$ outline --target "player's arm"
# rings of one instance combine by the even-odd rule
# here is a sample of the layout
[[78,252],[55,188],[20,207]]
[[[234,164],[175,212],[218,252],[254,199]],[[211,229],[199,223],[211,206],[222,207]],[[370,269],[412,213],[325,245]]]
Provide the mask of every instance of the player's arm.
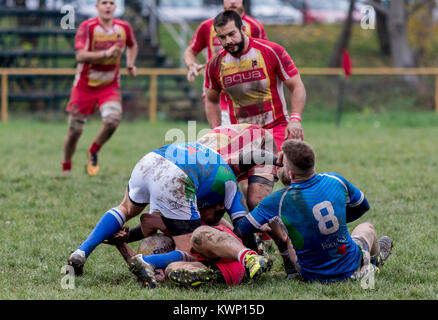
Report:
[[131,77],[135,77],[136,76],[136,72],[137,70],[135,64],[138,53],[138,45],[131,25],[129,24],[128,23],[127,32],[128,35],[126,43],[127,47],[126,56],[126,64],[128,72]]
[[361,190],[360,190],[347,180],[347,179],[340,175],[335,173],[329,173],[335,176],[340,179],[343,183],[347,190],[348,196],[348,201],[346,204],[346,222],[349,223],[358,219],[366,212],[370,209],[369,203]]
[[122,53],[122,46],[118,43],[116,43],[108,49],[104,50],[96,51],[89,51],[81,49],[77,50],[76,53],[76,60],[77,62],[88,63],[96,63],[100,61],[105,58],[112,57],[117,57],[121,55]]
[[205,97],[205,105],[204,105],[206,116],[211,128],[215,128],[217,126],[221,125],[221,120],[220,97],[220,92],[214,89],[206,88],[205,89],[206,94]]
[[205,67],[205,64],[198,64],[197,61],[196,56],[197,58],[198,53],[193,50],[191,46],[190,46],[185,50],[184,55],[184,61],[186,66],[188,70],[187,76],[187,80],[190,82],[194,82],[196,76],[198,76],[200,71]]
[[301,116],[303,112],[306,100],[306,91],[303,83],[299,74],[296,75],[283,82],[290,92],[291,116],[289,120],[287,125],[285,137],[286,139],[293,138],[297,139],[304,140],[304,136],[301,124]]
[[346,210],[346,222],[349,223],[358,219],[366,212],[370,209],[369,203],[368,202],[366,198],[364,197],[362,201],[358,205],[352,206],[347,205]]

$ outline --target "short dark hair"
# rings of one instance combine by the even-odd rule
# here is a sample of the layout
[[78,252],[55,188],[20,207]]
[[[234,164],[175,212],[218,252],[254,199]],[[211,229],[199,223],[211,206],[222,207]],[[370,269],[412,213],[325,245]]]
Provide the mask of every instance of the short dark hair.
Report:
[[313,173],[315,164],[315,154],[313,149],[311,145],[301,140],[295,139],[289,139],[284,142],[281,147],[283,152],[286,157],[288,167],[295,169],[297,174],[303,175],[307,175]]
[[243,23],[241,18],[239,14],[233,10],[225,10],[218,14],[214,19],[213,24],[214,28],[221,27],[225,26],[228,22],[233,20],[235,24],[236,27],[240,30]]

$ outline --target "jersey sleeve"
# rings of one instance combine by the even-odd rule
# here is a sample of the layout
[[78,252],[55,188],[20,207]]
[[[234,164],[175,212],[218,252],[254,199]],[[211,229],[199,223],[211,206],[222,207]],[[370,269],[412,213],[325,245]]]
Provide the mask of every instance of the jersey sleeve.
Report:
[[199,25],[194,34],[189,45],[189,49],[190,48],[197,54],[199,54],[208,44],[208,34],[209,30],[208,25],[205,21]]
[[132,47],[135,43],[136,41],[133,29],[130,23],[128,22],[126,22],[126,24],[125,28],[127,37],[126,40],[126,44],[128,47]]
[[249,221],[256,229],[260,229],[262,225],[269,222],[273,218],[280,215],[279,209],[281,196],[282,196],[282,192],[277,191],[269,195],[260,202],[256,208],[249,213],[246,217]]
[[76,33],[75,40],[75,49],[78,50],[87,50],[87,47],[90,39],[89,38],[89,29],[88,25],[84,22],[85,23],[81,23]]
[[360,190],[348,181],[347,179],[340,175],[335,173],[328,173],[331,175],[335,176],[341,180],[345,187],[346,187],[348,196],[347,201],[347,206],[352,207],[356,207],[360,205],[364,200],[365,197],[362,191]]
[[218,56],[215,56],[207,62],[206,70],[205,74],[204,87],[208,89],[212,89],[216,91],[220,91],[221,87],[218,81],[217,76],[218,73],[217,68],[217,64]]
[[282,81],[285,81],[291,78],[297,74],[298,74],[298,70],[295,65],[292,59],[288,53],[282,46],[276,44],[273,46],[274,54],[275,54],[276,68],[277,73]]
[[236,180],[229,180],[225,182],[225,191],[224,204],[225,208],[230,216],[231,220],[235,220],[237,218],[248,215],[248,210],[245,199],[239,188]]

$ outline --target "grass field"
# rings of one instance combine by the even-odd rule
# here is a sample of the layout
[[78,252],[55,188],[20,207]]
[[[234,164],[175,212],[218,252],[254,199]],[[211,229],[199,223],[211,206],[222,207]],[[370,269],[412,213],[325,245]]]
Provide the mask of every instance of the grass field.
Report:
[[[365,192],[372,209],[360,219],[350,225],[350,232],[359,222],[370,221],[375,224],[378,234],[392,236],[395,246],[392,255],[376,278],[375,289],[364,290],[358,281],[348,281],[327,285],[284,280],[279,257],[275,256],[273,270],[257,281],[230,288],[224,286],[206,287],[188,291],[166,284],[155,290],[141,288],[114,247],[101,244],[88,259],[83,277],[75,279],[75,290],[61,289],[61,270],[70,254],[87,236],[104,212],[119,203],[134,165],[145,153],[168,142],[164,141],[164,135],[171,127],[186,130],[186,123],[170,123],[124,122],[111,140],[100,152],[101,171],[97,177],[92,178],[85,175],[86,151],[100,126],[97,118],[89,122],[81,139],[74,159],[72,176],[62,176],[60,172],[63,142],[67,127],[65,122],[43,122],[11,116],[8,125],[0,125],[0,288],[0,299],[170,299],[221,299],[225,300],[246,299],[250,300],[265,299],[438,299],[438,240],[436,236],[438,201],[438,116],[433,113],[394,113],[377,116],[362,114],[346,115],[339,129],[329,122],[304,122],[305,139],[315,146],[317,154],[317,170],[339,172]],[[138,221],[130,221],[127,225],[134,226]]]

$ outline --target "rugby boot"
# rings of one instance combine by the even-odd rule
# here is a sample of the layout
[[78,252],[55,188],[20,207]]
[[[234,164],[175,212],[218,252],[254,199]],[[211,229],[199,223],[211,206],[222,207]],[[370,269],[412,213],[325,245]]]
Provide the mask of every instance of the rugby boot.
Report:
[[86,259],[85,254],[86,253],[80,250],[75,250],[71,255],[68,260],[68,265],[72,266],[74,270],[75,274],[75,276],[81,276],[83,273],[83,269]]
[[204,284],[208,284],[213,283],[217,280],[218,274],[213,270],[209,268],[201,268],[196,270],[176,269],[170,272],[168,276],[171,281],[175,284],[180,286],[189,287],[197,287]]
[[128,260],[128,265],[131,272],[136,276],[138,281],[142,282],[146,286],[150,286],[148,287],[154,288],[158,286],[158,283],[155,277],[155,272],[154,267],[150,264],[144,261],[141,254],[137,254]]
[[376,257],[372,257],[370,262],[378,268],[384,265],[384,263],[388,258],[391,253],[393,247],[393,243],[390,237],[386,236],[382,236],[378,241],[379,245],[379,252]]
[[89,176],[96,176],[99,170],[98,160],[97,153],[92,153],[88,152],[88,162],[86,166],[86,171]]
[[250,279],[256,279],[260,277],[262,273],[269,271],[272,265],[272,260],[269,259],[264,256],[257,255],[253,254],[246,254],[244,260],[245,258],[245,267],[247,271],[248,275]]

